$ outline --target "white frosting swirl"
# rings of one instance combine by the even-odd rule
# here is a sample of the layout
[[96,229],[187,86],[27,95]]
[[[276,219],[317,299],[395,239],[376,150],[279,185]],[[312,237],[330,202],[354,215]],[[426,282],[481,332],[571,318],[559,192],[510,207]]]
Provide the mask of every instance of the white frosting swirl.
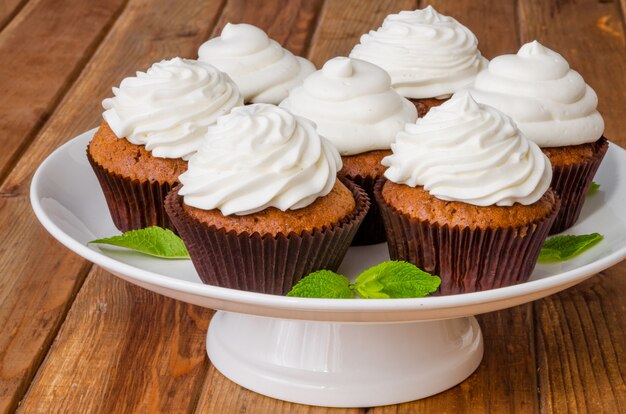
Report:
[[525,138],[510,118],[492,107],[476,103],[467,92],[454,94],[451,100],[430,110],[424,118],[419,118],[415,124],[407,124],[404,131],[399,133],[392,147],[393,154],[383,159],[382,164],[389,167],[384,174],[391,181],[414,187],[422,186],[432,195],[444,201],[459,201],[480,206],[509,206],[515,203],[527,205],[538,201],[549,187],[553,175],[550,162],[537,145]]
[[331,191],[336,181],[336,173],[342,166],[340,155],[331,143],[319,136],[313,123],[276,106],[267,104],[254,104],[233,109],[231,113],[220,118],[215,125],[210,127],[202,146],[189,161],[188,170],[178,178],[183,185],[180,191],[186,205],[206,210],[219,209],[223,215],[235,214],[240,215],[250,214],[273,206],[281,210],[303,208]]
[[486,66],[487,60],[482,57],[477,47],[478,43],[474,34],[467,28],[453,18],[439,14],[433,7],[429,6],[424,9],[412,11],[405,11],[387,16],[378,31],[371,31],[361,37],[360,44],[356,45],[350,53],[350,57],[366,60],[383,68],[390,74],[393,87],[402,95],[409,98],[447,98],[456,91],[471,84],[476,74]]
[[219,116],[230,111],[233,107],[243,105],[243,99],[236,86],[229,77],[212,66],[203,62],[178,58],[154,63],[146,72],[137,72],[135,77],[125,78],[118,88],[113,88],[114,97],[103,100],[102,104],[105,110],[103,117],[116,135],[136,145],[142,145],[156,157],[163,158],[179,158],[188,159],[199,147],[208,126],[214,123]]
[[265,32],[259,28],[248,24],[235,24],[227,23],[222,31],[221,36],[209,40],[202,44],[199,50],[199,60],[210,63],[231,76],[244,96],[246,103],[268,103],[277,104],[287,97],[289,90],[301,83],[306,76],[315,71],[315,66],[309,61],[301,57],[295,56],[289,51],[283,48],[275,41],[269,38]]
[[541,147],[549,147],[573,145],[594,142],[602,136],[604,129],[604,122],[597,109],[597,95],[585,82],[580,74],[570,68],[568,62],[559,54],[543,46],[537,40],[522,46],[516,55],[503,55],[493,59],[486,70],[478,74],[471,92],[476,101],[493,106],[511,116],[523,133]]
[[416,106],[391,89],[389,75],[379,67],[364,61],[342,57],[336,57],[326,62],[323,68],[306,78],[302,86],[294,88],[280,106],[288,109],[295,114],[312,120],[317,126],[317,131],[334,144],[342,155],[351,155],[379,149],[389,149],[397,132],[401,130],[406,122],[414,122],[417,117]]

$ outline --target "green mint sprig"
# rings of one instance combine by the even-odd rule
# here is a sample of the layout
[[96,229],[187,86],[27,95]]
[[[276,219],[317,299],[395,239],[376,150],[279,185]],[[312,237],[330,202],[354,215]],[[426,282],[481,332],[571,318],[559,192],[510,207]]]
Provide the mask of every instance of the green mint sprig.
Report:
[[182,240],[171,230],[156,226],[145,228],[144,229],[127,231],[121,235],[93,240],[86,244],[103,244],[116,246],[131,249],[149,255],[161,258],[170,259],[189,259],[189,254]]
[[288,292],[287,296],[296,297],[331,298],[336,299],[347,299],[354,298],[354,294],[348,278],[329,270],[318,270],[310,274],[302,279]]
[[440,278],[423,271],[411,263],[399,261],[386,261],[364,271],[356,279],[352,285],[347,277],[328,270],[322,270],[314,272],[300,280],[287,295],[291,297],[326,298],[338,298],[347,299],[356,297],[365,298],[416,298],[423,297],[437,290],[441,282]]
[[601,186],[601,185],[597,183],[594,181],[593,180],[590,186],[586,195],[589,196],[597,192]]
[[582,235],[566,235],[556,236],[546,240],[543,245],[538,260],[541,263],[545,263],[565,261],[574,257],[589,249],[604,239],[600,233],[594,233]]

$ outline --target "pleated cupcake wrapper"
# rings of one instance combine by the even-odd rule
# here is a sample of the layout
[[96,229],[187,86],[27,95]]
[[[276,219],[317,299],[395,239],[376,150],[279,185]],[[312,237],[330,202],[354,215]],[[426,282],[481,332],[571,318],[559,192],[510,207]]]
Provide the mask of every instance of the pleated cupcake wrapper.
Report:
[[560,233],[574,225],[578,219],[582,210],[588,190],[597,171],[608,149],[608,141],[603,137],[595,143],[594,154],[593,158],[585,162],[573,165],[553,167],[553,176],[551,184],[552,189],[558,194],[561,200],[561,208],[550,231],[550,234]]
[[183,197],[178,194],[180,187],[174,188],[169,194],[165,202],[166,210],[186,245],[198,274],[204,283],[229,288],[272,294],[284,295],[303,277],[314,271],[324,269],[336,271],[343,259],[358,228],[366,214],[370,204],[365,192],[356,185],[346,180],[342,180],[354,195],[356,202],[355,211],[334,225],[300,233],[269,235],[238,233],[210,226],[191,217],[183,211]]
[[360,176],[353,177],[346,175],[345,178],[353,182],[363,189],[371,201],[369,210],[358,230],[352,242],[352,246],[370,245],[384,242],[386,239],[386,235],[382,218],[378,206],[374,201],[374,188],[376,181],[381,177],[374,177],[368,176],[364,177]]
[[404,214],[385,202],[382,196],[382,187],[387,180],[381,179],[375,187],[375,198],[380,207],[386,230],[388,246],[391,259],[407,261],[428,272],[442,277],[439,294],[446,295],[472,292],[508,286],[527,281],[535,266],[541,247],[556,216],[559,206],[558,201],[548,216],[520,228],[478,229],[451,227],[417,219]]
[[87,151],[87,158],[93,169],[103,191],[111,216],[116,227],[123,232],[139,229],[151,226],[159,226],[176,231],[164,208],[164,201],[172,186],[167,183],[133,180],[124,177],[108,170],[96,162]]

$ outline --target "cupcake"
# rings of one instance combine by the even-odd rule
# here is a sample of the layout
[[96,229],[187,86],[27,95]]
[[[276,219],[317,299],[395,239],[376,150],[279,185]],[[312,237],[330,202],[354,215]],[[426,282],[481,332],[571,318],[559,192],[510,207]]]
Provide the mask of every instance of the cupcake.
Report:
[[[380,162],[382,158],[390,154],[390,145],[399,131],[403,129],[406,123],[415,122],[417,115],[414,105],[391,88],[389,75],[379,67],[364,61],[342,57],[337,57],[328,61],[322,69],[307,77],[302,85],[293,89],[287,98],[280,105],[295,114],[310,119],[316,124],[318,133],[333,143],[342,156],[343,166],[338,175],[348,178],[365,190],[372,201],[375,181],[382,176],[384,169]],[[354,245],[365,245],[383,242],[385,238],[384,228],[377,206],[372,205],[353,242]]]
[[476,101],[495,107],[510,116],[527,138],[539,145],[550,159],[553,169],[552,188],[561,198],[561,209],[551,230],[551,234],[560,232],[572,226],[577,221],[593,178],[608,148],[608,141],[603,137],[604,125],[602,117],[597,110],[597,95],[578,73],[571,69],[567,61],[559,54],[534,41],[522,46],[516,55],[503,55],[492,60],[487,69],[478,75],[470,92]]
[[449,101],[435,108],[414,124],[407,124],[392,146],[392,155],[383,159],[383,165],[389,166],[384,175],[389,180],[380,180],[374,191],[384,219],[391,259],[408,261],[425,270],[441,277],[440,294],[456,294],[496,288],[524,282],[531,275],[541,248],[559,208],[559,199],[549,188],[552,172],[549,161],[536,144],[526,139],[510,118],[493,108],[476,103],[467,93],[454,95]]
[[405,11],[387,16],[380,28],[362,36],[359,44],[352,49],[350,57],[364,60],[375,64],[386,70],[391,76],[392,86],[403,96],[410,99],[416,106],[420,117],[424,116],[430,108],[441,104],[455,92],[471,85],[475,77],[488,63],[478,49],[478,41],[472,32],[453,18],[439,14],[433,7],[429,6],[421,10]]
[[269,38],[265,32],[259,28],[248,24],[235,24],[227,23],[223,29],[220,36],[209,40],[202,44],[198,51],[199,60],[213,65],[230,76],[237,85],[244,97],[245,103],[265,103],[278,104],[287,97],[289,90],[302,83],[305,77],[316,70],[314,65],[306,59],[294,55],[289,51],[281,47],[279,43]]
[[311,272],[322,269],[337,270],[369,206],[369,200],[360,188],[347,180],[342,183],[335,174],[341,167],[341,158],[332,144],[319,136],[311,122],[276,106],[267,104],[253,104],[234,109],[211,126],[199,151],[190,159],[188,170],[180,176],[181,185],[171,191],[166,200],[166,210],[186,245],[199,276],[205,283],[225,287],[272,294],[286,294],[299,279]]
[[126,231],[155,225],[173,229],[163,207],[163,202],[170,189],[178,183],[178,176],[187,169],[187,160],[198,148],[209,125],[213,124],[219,116],[242,104],[243,100],[234,83],[224,74],[206,63],[178,58],[154,63],[146,72],[137,72],[137,76],[124,79],[118,88],[113,88],[114,97],[103,100],[103,122],[88,146],[87,157],[100,183],[114,223],[119,230]]

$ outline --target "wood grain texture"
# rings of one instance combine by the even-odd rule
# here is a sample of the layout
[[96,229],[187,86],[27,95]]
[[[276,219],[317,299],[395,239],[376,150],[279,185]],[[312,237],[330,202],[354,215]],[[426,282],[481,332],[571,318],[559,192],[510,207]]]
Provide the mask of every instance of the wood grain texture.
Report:
[[349,409],[317,407],[291,403],[266,397],[243,388],[227,379],[211,365],[208,372],[207,381],[204,386],[195,412],[199,414],[206,413],[229,413],[250,414],[261,413],[284,414],[356,414],[365,413],[366,409],[354,408]]
[[489,59],[502,54],[518,52],[519,44],[519,29],[517,23],[516,0],[461,1],[439,0],[426,1],[423,5],[430,4],[440,13],[453,17],[472,31],[479,41],[478,45],[482,55]]
[[268,35],[296,55],[303,55],[310,42],[323,0],[290,0],[266,1],[228,0],[224,10],[214,31],[212,36],[218,36],[226,23],[248,23],[263,28]]
[[102,111],[101,100],[111,95],[111,88],[119,84],[123,78],[134,75],[137,70],[146,70],[153,62],[177,56],[189,58],[197,58],[197,50],[202,41],[208,38],[222,9],[223,0],[198,0],[178,4],[166,1],[132,0],[128,5],[94,55],[85,66],[79,77],[62,101],[53,118],[45,126],[0,188],[0,193],[24,194],[29,180],[36,168],[51,151],[67,140],[99,124]]
[[[0,326],[2,330],[0,337],[0,413],[10,412],[25,392],[65,317],[68,308],[88,270],[89,266],[76,255],[64,253],[64,247],[55,242],[36,221],[32,212],[27,197],[9,198],[0,197],[0,228],[4,229],[0,237],[0,305]],[[29,240],[23,241],[23,235],[28,235]]]
[[582,75],[585,80],[597,93],[599,100],[598,108],[605,119],[605,136],[611,140],[623,140],[626,135],[626,119],[623,115],[626,98],[626,41],[624,35],[624,27],[618,2],[605,2],[594,0],[573,0],[567,1],[523,0],[519,2],[520,34],[521,41],[525,43],[536,39],[546,46],[557,51],[567,59],[571,67]]
[[[3,97],[0,101],[0,128],[3,132],[3,148],[0,152],[0,179],[4,178],[27,145],[58,103],[104,36],[125,4],[125,0],[109,0],[91,4],[80,0],[34,0],[27,4],[0,34],[0,56],[5,56],[0,61],[0,79],[15,79],[5,83],[2,91]],[[60,8],[65,13],[56,13]]]
[[371,408],[367,414],[406,414],[473,413],[518,413],[522,414],[538,412],[537,389],[536,383],[533,326],[533,313],[531,304],[477,316],[482,329],[485,345],[484,359],[478,369],[466,380],[459,385],[429,398],[393,406]]
[[77,297],[45,361],[33,382],[20,408],[23,413],[58,412],[91,413],[155,413],[160,412],[175,413],[190,412],[195,407],[200,386],[204,379],[208,364],[205,348],[205,338],[212,311],[173,300],[132,285],[100,269],[94,268]]
[[[96,6],[73,0],[54,1],[42,0],[29,2],[0,34],[0,55],[8,57],[0,61],[0,79],[11,79],[3,84],[3,98],[0,102],[0,127],[3,132],[3,149],[0,153],[0,178],[13,166],[13,160],[45,120],[84,63],[84,59],[91,55],[124,5],[124,1],[116,0],[100,2]],[[67,310],[68,300],[72,298],[87,272],[87,266],[73,255],[56,256],[61,247],[35,222],[27,197],[15,197],[9,191],[0,198],[0,226],[6,230],[0,237],[2,241],[0,271],[3,276],[0,280],[0,324],[7,334],[0,337],[0,412],[8,411],[17,403],[42,359]],[[52,283],[45,278],[51,268],[65,276]],[[32,236],[30,249],[21,249],[24,229]],[[68,13],[55,13],[56,7],[69,8]],[[49,259],[43,262],[38,255],[43,255]],[[54,59],[49,58],[52,51],[56,51]]]
[[322,8],[317,29],[313,37],[312,44],[309,50],[308,58],[319,68],[329,59],[336,56],[347,56],[355,44],[357,44],[361,35],[377,28],[381,25],[384,17],[391,13],[396,13],[402,10],[411,10],[416,8],[418,2],[414,0],[375,1],[365,2],[357,0],[326,0]]
[[222,3],[217,0],[210,4],[204,1],[177,3],[133,0],[126,8],[55,112],[54,116],[45,126],[0,188],[0,226],[7,230],[0,233],[1,258],[0,267],[0,325],[7,334],[0,337],[0,412],[10,410],[19,399],[46,352],[84,278],[88,265],[68,250],[53,242],[36,220],[28,202],[28,186],[34,170],[51,151],[70,138],[98,124],[101,112],[100,102],[121,79],[139,69],[145,69],[153,62],[169,56],[194,56],[201,41],[207,37],[217,19]]
[[24,6],[29,0],[3,0],[0,4],[0,31],[4,29],[5,27]]
[[[598,276],[581,285],[535,303],[536,315],[535,329],[540,407],[544,412],[622,412],[626,410],[624,376],[626,369],[624,328],[623,324],[625,288],[626,264],[622,262],[605,272],[605,277]],[[618,2],[603,2],[580,0],[566,2],[531,0],[519,2],[520,32],[523,43],[535,39],[561,53],[595,90],[599,100],[599,109],[606,122],[605,136],[619,145],[626,145],[626,120],[622,114],[626,100],[626,46],[623,21]]]
[[[177,27],[180,23],[171,23],[161,20],[154,22],[148,21],[143,6],[131,2],[111,32],[110,39],[105,39],[102,50],[99,50],[85,70],[85,77],[80,78],[75,88],[76,95],[71,91],[68,99],[61,108],[54,120],[72,119],[81,107],[100,103],[101,98],[92,98],[99,95],[99,88],[105,97],[111,85],[117,84],[127,71],[133,72],[137,68],[145,68],[153,61],[172,55],[182,54],[186,56],[195,57],[198,46],[207,38],[212,27],[210,21],[217,21],[217,15],[203,16],[193,9],[187,10],[189,14],[184,16],[172,15],[173,10],[169,10],[168,18],[173,18],[175,22],[183,22],[191,27]],[[47,380],[37,380],[32,385],[30,393],[25,400],[25,404],[32,400],[40,401],[44,396],[58,403],[62,401],[64,406],[77,406],[83,408],[82,394],[85,390],[69,389],[65,394],[58,391],[48,392],[57,388]],[[119,385],[107,385],[116,389],[110,392],[125,400],[135,401],[135,389],[127,384],[120,373]],[[111,394],[94,392],[89,395],[91,412],[96,407],[120,408],[107,406]],[[129,57],[122,55],[127,48],[137,47],[134,39],[147,39],[141,43],[145,48],[139,48],[137,55],[143,61],[135,64],[129,63]],[[154,365],[164,364],[165,353],[157,355],[146,355],[146,359],[140,359],[145,364],[142,369],[148,369]],[[197,382],[190,380],[186,387],[181,388],[181,392],[186,392],[188,396],[184,401],[186,405],[194,403],[200,393],[189,387]],[[59,128],[63,130],[56,136],[70,137],[80,131],[68,131],[67,128],[74,128],[70,123],[60,123]],[[158,347],[166,348],[171,346],[165,333],[155,332],[155,340],[163,342]],[[21,181],[21,177],[11,176],[7,187],[17,188],[16,192],[20,192],[21,185],[12,183]],[[106,356],[93,354],[75,356],[86,363],[97,357],[106,359]],[[179,41],[173,54],[168,33],[175,32],[174,38]],[[140,410],[149,398],[140,396],[134,406]],[[197,9],[221,11],[218,3],[212,7],[201,7],[199,1]],[[55,367],[48,371],[48,359],[42,366],[42,372],[54,373],[59,367]],[[279,19],[282,14],[288,15],[295,10],[284,8],[275,17]],[[65,324],[72,324],[77,314],[70,313]],[[204,353],[204,338],[195,342]],[[19,164],[14,173],[26,175]],[[43,133],[56,129],[57,125],[52,124]],[[112,67],[114,62],[125,62],[117,68]],[[97,335],[95,339],[106,341],[110,339]],[[144,295],[158,297],[158,295],[143,291]],[[151,4],[157,10],[163,9],[163,6]],[[175,327],[180,321],[174,320],[169,322]],[[99,118],[100,109],[98,104],[95,114]],[[112,320],[110,329],[115,329],[114,325],[117,320]],[[272,26],[278,31],[283,30],[282,26]],[[312,25],[302,25],[308,30],[312,30]],[[295,37],[300,33],[296,30],[291,30]],[[272,28],[268,28],[269,35],[273,36]],[[133,313],[133,309],[127,308],[125,312]],[[110,360],[104,360],[103,364],[111,364]],[[27,156],[39,157],[30,152]],[[196,373],[204,378],[204,372]],[[206,311],[196,308],[197,313]],[[189,9],[190,4],[185,4],[184,8]],[[166,47],[161,47],[160,42],[164,42]],[[104,409],[100,412],[115,412]],[[119,358],[114,354],[109,358]],[[49,361],[54,361],[55,357],[50,357]],[[57,341],[64,341],[63,336]],[[298,42],[293,42],[295,48]],[[104,90],[100,85],[106,85]],[[83,321],[87,324],[93,321]],[[78,332],[77,336],[85,333]],[[168,27],[159,27],[160,24]],[[267,22],[273,21],[265,18]],[[115,70],[123,72],[118,74]],[[64,353],[67,348],[62,348]],[[163,391],[168,388],[164,386]],[[128,372],[124,371],[127,377]]]
[[626,413],[626,323],[624,317],[626,313],[626,272],[623,263],[575,287],[534,303],[536,310],[538,384],[542,412],[601,413]]

